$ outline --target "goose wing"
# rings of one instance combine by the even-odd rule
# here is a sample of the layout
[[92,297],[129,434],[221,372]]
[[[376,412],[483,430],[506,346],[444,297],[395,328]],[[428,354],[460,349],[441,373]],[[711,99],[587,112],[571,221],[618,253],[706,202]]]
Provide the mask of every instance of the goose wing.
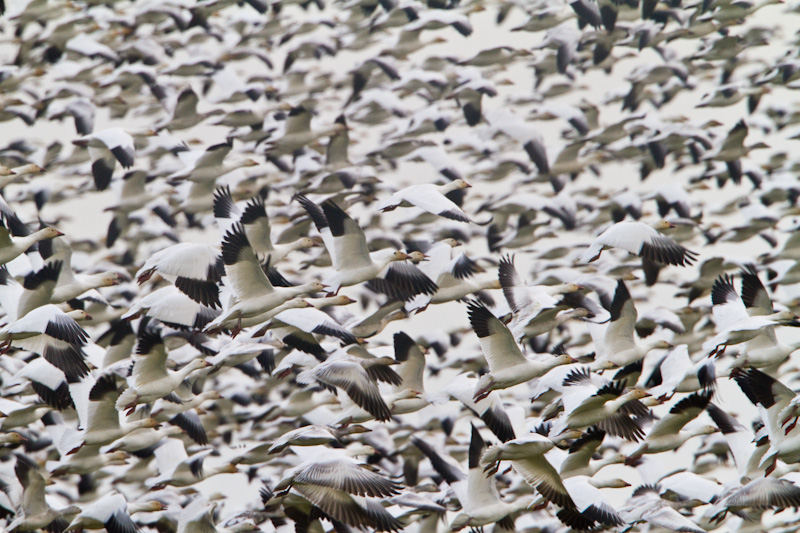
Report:
[[369,252],[365,234],[359,225],[342,209],[332,201],[329,200],[320,205],[329,226],[333,240],[333,250],[329,250],[332,256],[334,270],[341,271],[360,268],[373,265]]
[[242,225],[237,223],[226,235],[222,244],[222,257],[228,279],[236,296],[241,300],[254,299],[274,292],[274,288],[261,267]]

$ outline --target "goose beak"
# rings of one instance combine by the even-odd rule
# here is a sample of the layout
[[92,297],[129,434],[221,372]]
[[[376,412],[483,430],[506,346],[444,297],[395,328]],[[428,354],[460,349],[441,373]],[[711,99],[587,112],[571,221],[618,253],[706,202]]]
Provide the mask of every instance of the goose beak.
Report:
[[66,234],[60,231],[56,230],[57,236],[63,236]]

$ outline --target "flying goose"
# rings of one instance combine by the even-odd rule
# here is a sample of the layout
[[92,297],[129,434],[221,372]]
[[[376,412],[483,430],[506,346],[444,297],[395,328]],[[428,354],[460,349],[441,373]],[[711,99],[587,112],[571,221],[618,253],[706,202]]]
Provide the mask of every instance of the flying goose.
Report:
[[192,360],[178,370],[173,372],[167,370],[168,353],[160,332],[156,329],[143,331],[138,338],[135,352],[136,356],[130,376],[127,381],[128,387],[121,393],[116,401],[116,408],[121,410],[127,409],[129,415],[138,403],[151,402],[164,397],[175,391],[185,378],[197,370],[208,367],[208,363],[199,357]]
[[471,222],[470,218],[453,201],[445,196],[450,192],[471,187],[464,179],[457,179],[441,186],[430,184],[422,184],[409,186],[396,192],[386,199],[378,203],[377,208],[384,212],[393,210],[399,207],[416,207],[437,215],[453,220],[464,222]]
[[376,380],[399,383],[400,377],[386,365],[397,364],[392,358],[378,358],[368,359],[356,357],[341,353],[336,353],[331,357],[313,368],[304,371],[297,375],[297,382],[303,384],[308,384],[316,381],[327,387],[334,387],[342,390],[359,406],[374,416],[376,420],[385,422],[392,418],[391,411],[382,397],[377,385]]
[[158,512],[166,509],[166,505],[156,500],[141,502],[129,503],[123,495],[116,491],[111,491],[83,509],[72,521],[64,531],[65,532],[76,530],[88,529],[93,530],[105,528],[109,532],[119,533],[136,530],[137,528],[130,515],[139,512]]
[[588,263],[597,259],[605,248],[620,248],[641,257],[655,262],[680,266],[689,266],[696,260],[697,254],[687,249],[669,237],[662,235],[657,231],[674,227],[672,223],[662,220],[651,226],[643,222],[633,221],[623,221],[612,225],[596,238],[582,254],[579,260],[583,263]]
[[471,301],[467,304],[470,323],[479,340],[483,354],[489,365],[489,371],[480,378],[474,395],[476,401],[484,398],[493,390],[502,389],[526,382],[541,376],[554,367],[574,362],[573,358],[565,354],[553,356],[542,355],[534,360],[526,358],[506,325],[501,322],[483,303]]
[[14,520],[7,525],[8,532],[25,531],[32,531],[46,528],[52,531],[63,531],[69,523],[63,516],[76,515],[82,510],[76,506],[70,506],[58,511],[49,506],[45,498],[45,488],[47,481],[36,463],[26,456],[17,453],[14,471],[23,489],[20,500],[20,512]]
[[261,267],[242,225],[238,224],[227,232],[222,244],[222,256],[228,283],[233,293],[233,301],[225,308],[220,316],[206,326],[207,331],[220,327],[234,327],[234,336],[242,329],[242,320],[263,314],[295,297],[324,290],[327,286],[316,280],[298,286],[284,287],[274,287]]
[[4,341],[6,350],[12,346],[32,351],[40,354],[49,362],[61,370],[69,377],[83,377],[90,371],[84,360],[85,355],[82,350],[89,336],[76,321],[90,317],[84,310],[76,310],[66,313],[52,303],[35,308],[22,317],[0,329],[0,341]]
[[146,282],[156,273],[173,284],[182,292],[198,303],[214,308],[221,307],[218,284],[221,278],[222,270],[220,254],[218,250],[205,244],[183,243],[178,243],[152,254],[137,272],[135,277],[140,285]]
[[[333,294],[338,294],[339,289],[344,286],[350,286],[372,280],[379,276],[391,262],[405,260],[408,256],[405,252],[384,250],[369,254],[365,233],[348,214],[332,201],[328,200],[318,205],[301,195],[296,197],[309,215],[320,233],[333,262],[334,273],[326,277],[323,282]],[[407,299],[424,292],[431,294],[430,280],[419,271],[405,270],[397,273],[395,277],[386,281],[396,287],[396,291]]]
[[65,234],[51,227],[45,227],[35,232],[23,236],[13,237],[10,232],[8,217],[4,216],[0,222],[0,266],[8,263],[24,253],[28,250],[35,244],[46,239],[50,239],[65,235]]
[[354,527],[370,527],[378,531],[400,531],[402,526],[375,498],[387,498],[399,493],[401,486],[381,475],[375,467],[361,463],[353,458],[337,454],[328,453],[308,459],[285,474],[284,478],[275,486],[276,494],[294,490],[334,519]]
[[92,173],[97,190],[101,191],[107,189],[110,183],[117,160],[126,169],[131,167],[134,163],[135,149],[133,137],[121,128],[111,128],[85,136],[72,142],[77,146],[88,147],[90,155],[93,160],[92,167]]

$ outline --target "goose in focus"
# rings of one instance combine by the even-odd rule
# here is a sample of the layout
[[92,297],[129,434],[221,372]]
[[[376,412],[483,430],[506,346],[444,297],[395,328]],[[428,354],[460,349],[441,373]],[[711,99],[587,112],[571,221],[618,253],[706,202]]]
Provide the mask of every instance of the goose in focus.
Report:
[[641,257],[658,263],[682,266],[689,266],[697,259],[697,254],[687,249],[670,238],[661,234],[658,230],[673,228],[675,226],[663,219],[652,226],[642,222],[634,221],[623,221],[612,225],[596,238],[580,257],[579,262],[588,263],[597,259],[605,248],[619,248]]
[[485,305],[476,301],[471,301],[467,304],[470,323],[479,340],[483,354],[489,366],[489,372],[483,375],[480,379],[474,395],[476,401],[482,399],[493,390],[502,389],[526,382],[543,375],[556,366],[575,362],[573,358],[565,354],[553,356],[543,354],[533,361],[525,357],[507,326],[491,313]]
[[220,327],[233,327],[234,336],[242,329],[242,320],[263,314],[295,297],[324,290],[327,286],[316,280],[301,285],[288,287],[274,287],[261,267],[242,225],[238,224],[227,232],[222,244],[222,257],[228,282],[234,295],[232,301],[217,318],[205,327],[210,331]]
[[90,155],[93,161],[92,166],[92,173],[97,190],[101,191],[107,189],[111,181],[117,160],[126,169],[131,167],[134,163],[135,149],[133,137],[121,128],[112,128],[84,136],[72,143],[81,147],[88,147]]
[[623,526],[625,522],[599,489],[604,488],[628,488],[630,484],[619,478],[608,480],[597,480],[587,476],[577,475],[563,479],[564,485],[575,504],[575,508],[566,507],[559,510],[556,515],[563,523],[577,530],[589,530],[599,524],[609,527]]
[[[348,214],[332,201],[328,200],[318,205],[301,195],[296,197],[309,215],[320,233],[333,262],[334,273],[323,280],[330,293],[337,294],[341,287],[351,286],[375,279],[394,261],[404,261],[408,256],[404,251],[382,250],[373,254],[369,253],[365,234],[356,222]],[[403,270],[391,279],[385,281],[395,286],[398,294],[402,294],[407,299],[424,292],[432,294],[434,289],[430,289],[430,280],[418,270],[414,271]]]
[[[777,325],[800,327],[800,317],[788,310],[766,314],[750,315],[745,304],[737,293],[733,284],[733,278],[726,274],[718,278],[712,289],[712,312],[718,331],[717,335],[703,343],[703,349],[708,351],[712,355],[722,356],[728,346],[744,343],[755,339],[760,336],[767,336],[766,342],[775,347],[779,347],[774,330]],[[787,347],[788,351],[781,349],[777,350],[788,356],[792,349]],[[779,356],[777,362],[783,359],[779,353],[775,354]],[[769,312],[765,309],[761,308],[764,313]]]
[[481,457],[480,463],[487,475],[493,475],[498,471],[500,462],[504,460],[509,460],[514,470],[520,474],[527,483],[533,487],[547,500],[563,508],[576,509],[575,503],[567,490],[561,477],[545,455],[555,444],[548,438],[537,433],[529,433],[528,435],[500,444],[489,447]]
[[386,199],[378,203],[377,208],[384,212],[393,210],[399,207],[416,207],[442,217],[462,222],[471,222],[470,218],[453,201],[445,196],[451,192],[471,187],[472,186],[462,179],[457,179],[444,185],[438,186],[431,184],[422,184],[409,186],[396,192]]
[[178,243],[153,254],[146,260],[144,264],[136,273],[137,282],[141,285],[147,281],[156,273],[173,284],[182,292],[198,303],[214,308],[221,307],[218,284],[221,278],[222,268],[220,253],[217,249],[204,244],[184,243]]
[[61,261],[43,266],[40,270],[28,273],[21,284],[12,277],[5,265],[0,266],[0,304],[6,313],[5,320],[12,322],[24,316],[29,312],[39,307],[50,303],[62,265]]
[[157,329],[141,332],[137,340],[134,364],[127,382],[128,386],[119,396],[116,402],[116,408],[120,410],[127,409],[129,415],[138,403],[148,403],[164,397],[175,391],[185,378],[197,370],[210,366],[206,361],[199,357],[192,360],[178,370],[173,372],[167,370],[168,353],[163,341],[161,334]]

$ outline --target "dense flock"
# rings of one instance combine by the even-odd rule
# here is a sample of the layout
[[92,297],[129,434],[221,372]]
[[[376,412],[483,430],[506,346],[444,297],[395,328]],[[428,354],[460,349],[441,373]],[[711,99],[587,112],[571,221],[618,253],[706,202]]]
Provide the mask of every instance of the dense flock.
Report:
[[0,465],[0,528],[4,531],[212,532],[435,531],[795,531],[800,523],[800,401],[793,390],[798,379],[800,254],[798,162],[800,55],[798,4],[776,0],[327,0],[140,0],[0,0]]

